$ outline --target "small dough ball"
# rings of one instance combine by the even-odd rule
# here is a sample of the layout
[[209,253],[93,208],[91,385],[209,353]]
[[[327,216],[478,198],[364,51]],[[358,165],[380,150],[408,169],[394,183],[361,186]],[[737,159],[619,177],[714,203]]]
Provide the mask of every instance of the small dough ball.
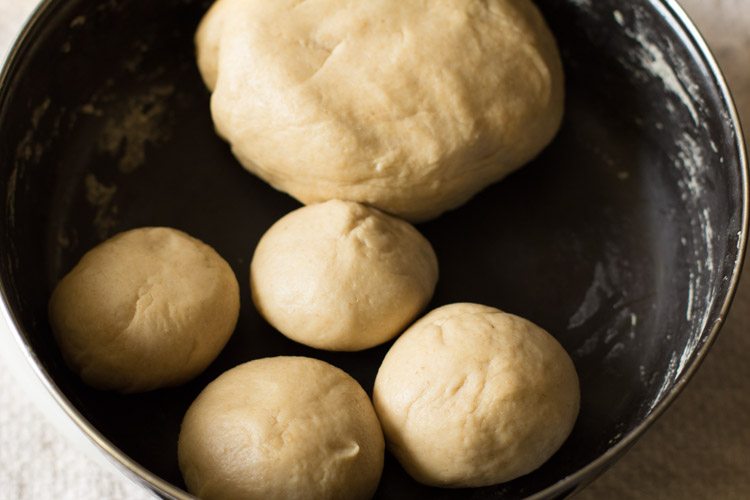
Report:
[[76,266],[58,284],[52,295],[49,306],[50,323],[66,362],[88,384],[97,388],[132,393],[181,384],[201,373],[218,355],[232,334],[239,316],[239,287],[232,269],[211,247],[180,231],[169,228],[141,228],[118,234],[87,252]]
[[565,351],[553,337],[529,321],[487,306],[461,303],[438,308],[419,320],[400,337],[387,354],[377,374],[373,397],[389,448],[412,477],[425,484],[443,487],[476,487],[505,482],[533,471],[549,459],[565,440],[571,431],[579,410],[579,385],[574,365]]
[[327,0],[217,0],[202,22],[196,34],[198,66],[212,94],[211,109],[217,132],[229,142],[237,158],[249,171],[307,204],[336,199],[358,201],[413,221],[427,220],[460,205],[489,184],[496,182],[537,155],[551,140],[560,126],[563,110],[563,71],[556,44],[539,11],[531,0],[445,0],[437,1],[371,0],[365,1]]
[[382,472],[384,457],[384,441],[380,426],[368,396],[355,380],[339,369],[319,360],[300,357],[277,357],[251,361],[226,372],[206,387],[190,407],[183,421],[178,444],[179,465],[189,490],[201,499],[261,499],[265,500],[322,499],[367,499],[373,496]]
[[428,303],[433,293],[438,277],[437,259],[429,242],[409,223],[356,203],[333,200],[325,203],[303,207],[288,214],[271,227],[258,243],[251,265],[251,286],[253,299],[258,310],[274,327],[293,340],[316,348],[341,351],[362,350],[390,340],[404,329]]

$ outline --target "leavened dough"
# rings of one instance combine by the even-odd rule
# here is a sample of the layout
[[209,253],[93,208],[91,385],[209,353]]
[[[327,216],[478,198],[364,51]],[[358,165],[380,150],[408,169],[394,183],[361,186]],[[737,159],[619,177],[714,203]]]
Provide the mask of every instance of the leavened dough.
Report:
[[288,337],[303,344],[322,349],[345,351],[361,350],[386,342],[402,331],[428,303],[433,293],[438,277],[437,259],[429,242],[409,223],[357,203],[333,200],[303,207],[288,214],[272,226],[260,240],[253,257],[250,276],[252,295],[257,309],[272,325]]
[[384,445],[382,432],[370,400],[358,383],[343,371],[319,360],[299,357],[275,357],[248,362],[225,373],[206,387],[189,409],[183,421],[178,444],[179,464],[189,490],[201,499],[260,499],[265,500],[368,499],[375,493],[383,467]]
[[444,487],[478,487],[507,481],[528,473],[539,467],[560,447],[571,431],[579,409],[579,387],[575,368],[567,353],[553,337],[529,321],[487,306],[462,303],[438,308],[419,320],[400,337],[387,354],[377,375],[373,397],[376,410],[382,424],[389,448],[412,477],[425,484]]
[[141,228],[119,234],[90,250],[56,287],[49,303],[50,322],[66,362],[88,384],[99,389],[112,389],[128,393],[181,384],[202,372],[217,356],[231,336],[239,316],[239,286],[231,268],[212,248],[180,231],[169,228]]
[[555,41],[537,9],[530,0],[366,0],[218,0],[203,20],[196,35],[198,64],[207,85],[213,92],[211,108],[217,131],[230,143],[241,164],[274,186],[307,204],[336,198],[362,202],[413,221],[426,220],[461,204],[489,184],[499,180],[537,155],[558,130],[563,110],[563,74]]

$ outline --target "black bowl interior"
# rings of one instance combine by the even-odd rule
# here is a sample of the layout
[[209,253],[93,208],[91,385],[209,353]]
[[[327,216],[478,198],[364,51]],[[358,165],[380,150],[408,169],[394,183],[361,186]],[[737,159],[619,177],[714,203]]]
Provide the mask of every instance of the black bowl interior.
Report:
[[[20,334],[61,392],[94,428],[136,462],[177,487],[184,487],[176,461],[176,443],[181,417],[200,389],[226,369],[255,358],[284,354],[313,356],[345,369],[370,392],[379,363],[390,345],[352,354],[322,352],[296,344],[273,330],[254,310],[248,291],[248,268],[254,247],[265,229],[299,204],[244,171],[214,132],[209,111],[209,95],[200,80],[194,60],[193,32],[210,2],[203,0],[108,0],[48,0],[8,66],[0,95],[0,175],[4,194],[0,209],[0,272],[5,297]],[[472,490],[440,490],[417,485],[388,455],[378,498],[499,498],[535,495],[593,462],[649,418],[694,363],[728,297],[741,245],[744,177],[730,109],[705,56],[667,5],[657,1],[539,0],[539,4],[559,42],[567,75],[567,113],[558,138],[535,161],[458,209],[419,227],[436,248],[442,276],[430,308],[455,301],[483,302],[529,318],[554,334],[573,357],[581,379],[582,407],[576,427],[564,447],[539,470],[507,484]],[[130,396],[99,392],[84,385],[64,366],[47,322],[47,301],[56,282],[95,244],[124,229],[154,225],[178,227],[212,245],[233,267],[243,288],[241,319],[227,348],[203,375],[183,387]]]

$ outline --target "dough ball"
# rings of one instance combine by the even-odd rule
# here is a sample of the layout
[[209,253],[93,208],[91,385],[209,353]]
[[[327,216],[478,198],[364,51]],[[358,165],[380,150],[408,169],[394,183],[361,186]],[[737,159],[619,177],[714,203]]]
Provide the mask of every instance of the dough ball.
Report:
[[308,204],[337,198],[365,203],[412,221],[426,220],[460,205],[484,187],[499,180],[537,155],[558,131],[563,111],[563,72],[556,44],[539,11],[530,0],[373,0],[352,2],[344,0],[218,0],[203,20],[196,35],[198,63],[207,86],[213,90],[211,109],[217,132],[228,140],[242,165],[271,184]]
[[112,389],[128,393],[181,384],[201,373],[217,356],[231,336],[239,315],[239,287],[232,269],[212,248],[180,231],[168,228],[141,228],[119,234],[91,249],[55,288],[49,304],[50,323],[67,364],[88,384],[99,389]]
[[382,431],[369,398],[357,382],[344,372],[322,361],[299,357],[277,357],[251,361],[228,371],[206,387],[189,409],[183,421],[178,444],[179,464],[189,490],[201,499],[264,499],[368,499],[375,493],[383,467],[384,445]]
[[438,308],[419,320],[400,337],[387,354],[377,375],[373,397],[389,448],[412,477],[425,484],[444,487],[476,487],[505,482],[528,473],[542,465],[563,443],[571,431],[579,410],[579,385],[574,365],[565,351],[553,337],[527,320],[490,307],[461,303]]
[[288,214],[271,227],[258,243],[251,265],[251,286],[253,299],[258,310],[274,327],[293,340],[316,348],[343,351],[362,350],[390,340],[404,329],[428,303],[433,293],[438,277],[437,259],[429,242],[409,223],[356,203],[333,200],[324,203],[303,207]]

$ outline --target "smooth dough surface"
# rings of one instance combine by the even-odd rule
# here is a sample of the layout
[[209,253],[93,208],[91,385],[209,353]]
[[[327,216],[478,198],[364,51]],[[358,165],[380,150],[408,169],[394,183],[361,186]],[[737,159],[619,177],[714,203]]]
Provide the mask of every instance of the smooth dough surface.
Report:
[[382,432],[370,400],[358,383],[343,371],[319,360],[299,357],[277,357],[252,361],[229,370],[207,386],[190,407],[183,421],[178,446],[180,468],[190,491],[202,499],[260,499],[264,500],[283,499],[368,499],[375,493],[383,467],[384,443]]
[[141,228],[118,234],[87,252],[76,266],[62,279],[53,292],[49,306],[50,322],[66,362],[87,384],[100,389],[111,389],[123,392],[137,392],[181,384],[202,372],[217,356],[231,336],[239,316],[239,286],[231,268],[211,247],[180,231],[169,228]]
[[365,203],[412,221],[427,220],[460,205],[484,187],[499,180],[537,155],[551,140],[560,126],[563,109],[563,72],[556,44],[539,11],[530,0],[357,0],[218,0],[203,19],[196,36],[198,64],[207,86],[213,91],[211,109],[217,132],[229,142],[241,164],[271,184],[308,204],[337,198]]
[[476,487],[505,482],[528,473],[539,467],[560,447],[571,431],[579,409],[579,385],[574,365],[565,351],[553,337],[529,321],[487,306],[461,303],[438,308],[419,320],[400,337],[387,354],[376,377],[373,398],[390,449],[411,476],[425,484],[444,487]]
[[386,342],[402,331],[426,305],[432,296],[438,277],[437,259],[431,245],[411,224],[357,203],[332,200],[324,203],[305,206],[288,214],[272,226],[260,240],[253,257],[250,276],[252,295],[257,309],[274,327],[293,340],[316,348],[343,351],[361,350]]

